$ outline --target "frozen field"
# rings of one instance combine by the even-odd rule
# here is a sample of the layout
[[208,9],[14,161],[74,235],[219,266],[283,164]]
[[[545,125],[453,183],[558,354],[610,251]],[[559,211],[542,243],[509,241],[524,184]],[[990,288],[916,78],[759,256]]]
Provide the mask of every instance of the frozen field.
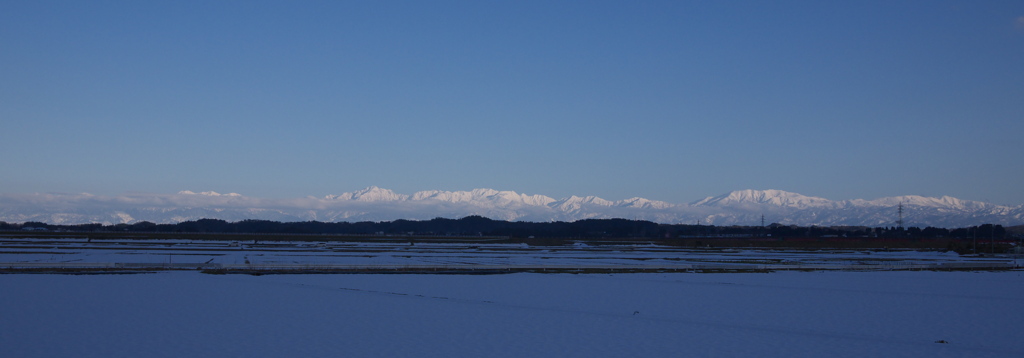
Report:
[[427,270],[457,270],[568,271],[575,269],[618,271],[631,270],[780,270],[801,269],[886,270],[971,268],[980,269],[1019,267],[1019,260],[1012,257],[985,256],[963,256],[950,252],[901,250],[773,250],[752,248],[740,249],[716,249],[635,244],[589,246],[581,243],[563,246],[531,246],[522,244],[472,243],[345,242],[250,242],[162,240],[13,239],[0,239],[0,268],[114,268],[137,269],[154,268],[195,269],[372,270],[420,269]]
[[346,274],[324,275],[208,275],[189,270],[148,274],[98,275],[0,274],[0,353],[6,357],[180,357],[184,356],[313,357],[370,356],[441,357],[927,357],[1024,357],[1024,279],[1021,272],[839,271],[724,274],[558,274],[452,275]]

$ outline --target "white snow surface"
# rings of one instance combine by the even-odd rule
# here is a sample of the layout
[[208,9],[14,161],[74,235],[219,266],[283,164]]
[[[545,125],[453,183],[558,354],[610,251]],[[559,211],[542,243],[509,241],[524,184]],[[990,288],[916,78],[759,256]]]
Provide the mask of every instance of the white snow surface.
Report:
[[[530,246],[525,244],[479,243],[441,243],[394,241],[363,242],[278,241],[257,243],[253,241],[237,242],[197,240],[94,240],[82,238],[42,239],[19,239],[0,240],[0,267],[115,267],[120,264],[157,268],[179,265],[191,270],[196,267],[265,269],[274,267],[286,269],[349,268],[392,269],[427,266],[442,269],[479,269],[511,267],[555,268],[560,267],[664,270],[722,269],[759,270],[825,269],[892,270],[962,267],[991,267],[1012,268],[1021,267],[1024,257],[959,255],[953,252],[902,250],[787,250],[751,248],[737,249],[690,248],[640,243],[591,246],[578,242],[573,245],[551,246]],[[318,235],[308,235],[314,241]]]
[[191,191],[185,190],[180,192],[177,194],[190,195],[200,195],[217,197],[221,196],[234,197],[239,197],[243,195],[236,193],[231,193],[223,194],[213,191],[207,191],[196,193]]
[[788,192],[780,190],[740,190],[716,197],[710,197],[694,203],[691,205],[698,206],[726,206],[738,204],[768,204],[783,207],[798,208],[800,209],[813,207],[818,208],[835,208],[841,204],[822,198],[805,196],[800,194]]
[[309,357],[369,356],[386,357],[1000,357],[1024,357],[1020,328],[1024,313],[1019,306],[1024,293],[1022,272],[785,272],[765,274],[634,274],[380,275],[208,275],[195,272],[119,275],[0,274],[0,346],[5,357],[180,357],[184,356]]

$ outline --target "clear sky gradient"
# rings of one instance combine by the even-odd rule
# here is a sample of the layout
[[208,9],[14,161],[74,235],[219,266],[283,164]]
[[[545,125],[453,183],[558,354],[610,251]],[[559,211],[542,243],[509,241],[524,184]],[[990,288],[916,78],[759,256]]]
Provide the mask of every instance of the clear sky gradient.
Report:
[[837,200],[902,195],[949,196],[1018,206],[1024,199],[1024,1],[168,1],[5,1],[0,1],[0,192],[172,193],[181,190],[231,192],[260,197],[324,196],[375,185],[401,192],[489,188],[552,196],[593,195],[616,201],[634,196],[679,203],[740,189],[779,189]]

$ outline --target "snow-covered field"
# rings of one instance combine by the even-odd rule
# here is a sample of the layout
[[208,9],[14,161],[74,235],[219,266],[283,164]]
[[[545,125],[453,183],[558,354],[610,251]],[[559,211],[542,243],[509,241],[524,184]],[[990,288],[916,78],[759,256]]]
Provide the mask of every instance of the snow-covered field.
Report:
[[191,270],[150,274],[98,275],[0,274],[0,355],[7,357],[180,357],[184,356],[313,357],[370,356],[437,357],[898,357],[1024,357],[1024,278],[1021,271],[981,272],[882,271],[860,272],[788,272],[729,274],[610,274],[402,275],[395,274],[275,275],[208,275]]
[[1019,268],[1021,259],[1008,256],[962,256],[952,252],[901,250],[786,250],[749,248],[733,249],[729,248],[715,249],[638,244],[588,246],[582,243],[562,246],[531,246],[524,244],[475,243],[418,243],[411,245],[407,242],[246,242],[167,240],[92,240],[67,238],[63,239],[0,239],[0,267],[55,267],[72,268],[95,267],[142,267],[191,269],[202,268],[264,269],[273,268],[296,269],[310,268],[314,269],[363,268],[372,269],[426,267],[445,269],[490,268],[604,268],[621,269],[626,268],[684,270],[694,269],[777,270],[800,269],[847,269],[884,270],[965,268]]

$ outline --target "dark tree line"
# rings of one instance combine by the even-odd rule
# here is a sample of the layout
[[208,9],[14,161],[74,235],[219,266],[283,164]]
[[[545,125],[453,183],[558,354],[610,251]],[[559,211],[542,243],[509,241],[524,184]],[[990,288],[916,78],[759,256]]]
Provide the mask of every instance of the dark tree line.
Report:
[[1015,239],[1003,226],[990,224],[952,229],[930,227],[922,228],[839,226],[827,227],[772,224],[767,226],[730,226],[663,224],[640,220],[614,219],[589,219],[572,222],[514,222],[490,219],[479,216],[469,216],[460,219],[402,220],[374,222],[280,222],[264,220],[247,220],[232,222],[216,219],[203,219],[172,224],[157,224],[144,221],[131,224],[105,225],[101,224],[55,225],[38,222],[12,223],[0,222],[0,230],[33,230],[88,232],[109,231],[120,232],[197,233],[253,233],[308,234],[434,236],[498,236],[515,238],[644,239],[736,238],[784,239],[789,238],[839,238],[1005,240]]

